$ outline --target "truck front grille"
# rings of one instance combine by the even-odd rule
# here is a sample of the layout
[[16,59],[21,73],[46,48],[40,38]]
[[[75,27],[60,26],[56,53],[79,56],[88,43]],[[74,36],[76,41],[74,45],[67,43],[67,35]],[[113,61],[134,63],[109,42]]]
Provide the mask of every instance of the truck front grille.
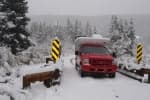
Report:
[[91,59],[90,62],[91,65],[111,65],[112,63],[112,61],[110,60],[101,60],[95,59]]

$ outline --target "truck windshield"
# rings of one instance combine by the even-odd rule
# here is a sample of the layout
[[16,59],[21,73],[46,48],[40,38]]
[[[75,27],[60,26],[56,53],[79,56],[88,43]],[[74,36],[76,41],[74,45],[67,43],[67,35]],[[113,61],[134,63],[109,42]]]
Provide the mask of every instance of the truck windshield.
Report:
[[95,47],[97,46],[84,46],[82,47],[81,48],[81,53],[88,54],[109,54],[109,52],[106,47],[100,47],[102,46]]

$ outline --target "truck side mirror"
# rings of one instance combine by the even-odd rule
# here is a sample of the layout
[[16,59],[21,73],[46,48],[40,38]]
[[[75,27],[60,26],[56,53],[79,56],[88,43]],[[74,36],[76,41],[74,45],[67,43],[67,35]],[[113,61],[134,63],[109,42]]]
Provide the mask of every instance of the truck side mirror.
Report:
[[79,51],[75,51],[75,55],[79,55]]
[[81,52],[79,51],[75,51],[75,55],[81,55]]
[[112,55],[115,59],[117,56],[115,52],[112,52]]

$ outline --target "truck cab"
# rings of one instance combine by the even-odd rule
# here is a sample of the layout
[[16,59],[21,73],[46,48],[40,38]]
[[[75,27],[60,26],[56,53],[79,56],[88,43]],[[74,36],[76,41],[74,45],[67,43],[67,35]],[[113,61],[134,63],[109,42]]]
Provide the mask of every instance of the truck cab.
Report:
[[88,74],[88,75],[107,74],[110,78],[114,78],[116,73],[117,67],[115,63],[114,59],[112,55],[109,51],[107,47],[106,48],[106,43],[108,43],[108,41],[104,39],[96,39],[88,37],[83,37],[85,38],[81,38],[75,41],[75,49],[76,61],[75,59],[76,64],[75,68],[78,70],[81,76],[82,77]]

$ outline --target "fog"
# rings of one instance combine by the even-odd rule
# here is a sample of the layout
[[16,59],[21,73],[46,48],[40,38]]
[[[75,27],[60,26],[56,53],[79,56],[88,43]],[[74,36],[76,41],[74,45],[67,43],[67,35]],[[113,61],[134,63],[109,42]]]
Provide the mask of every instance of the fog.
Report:
[[121,14],[150,14],[150,0],[28,0],[29,4],[29,14],[32,15],[87,15],[91,16],[102,15]]

